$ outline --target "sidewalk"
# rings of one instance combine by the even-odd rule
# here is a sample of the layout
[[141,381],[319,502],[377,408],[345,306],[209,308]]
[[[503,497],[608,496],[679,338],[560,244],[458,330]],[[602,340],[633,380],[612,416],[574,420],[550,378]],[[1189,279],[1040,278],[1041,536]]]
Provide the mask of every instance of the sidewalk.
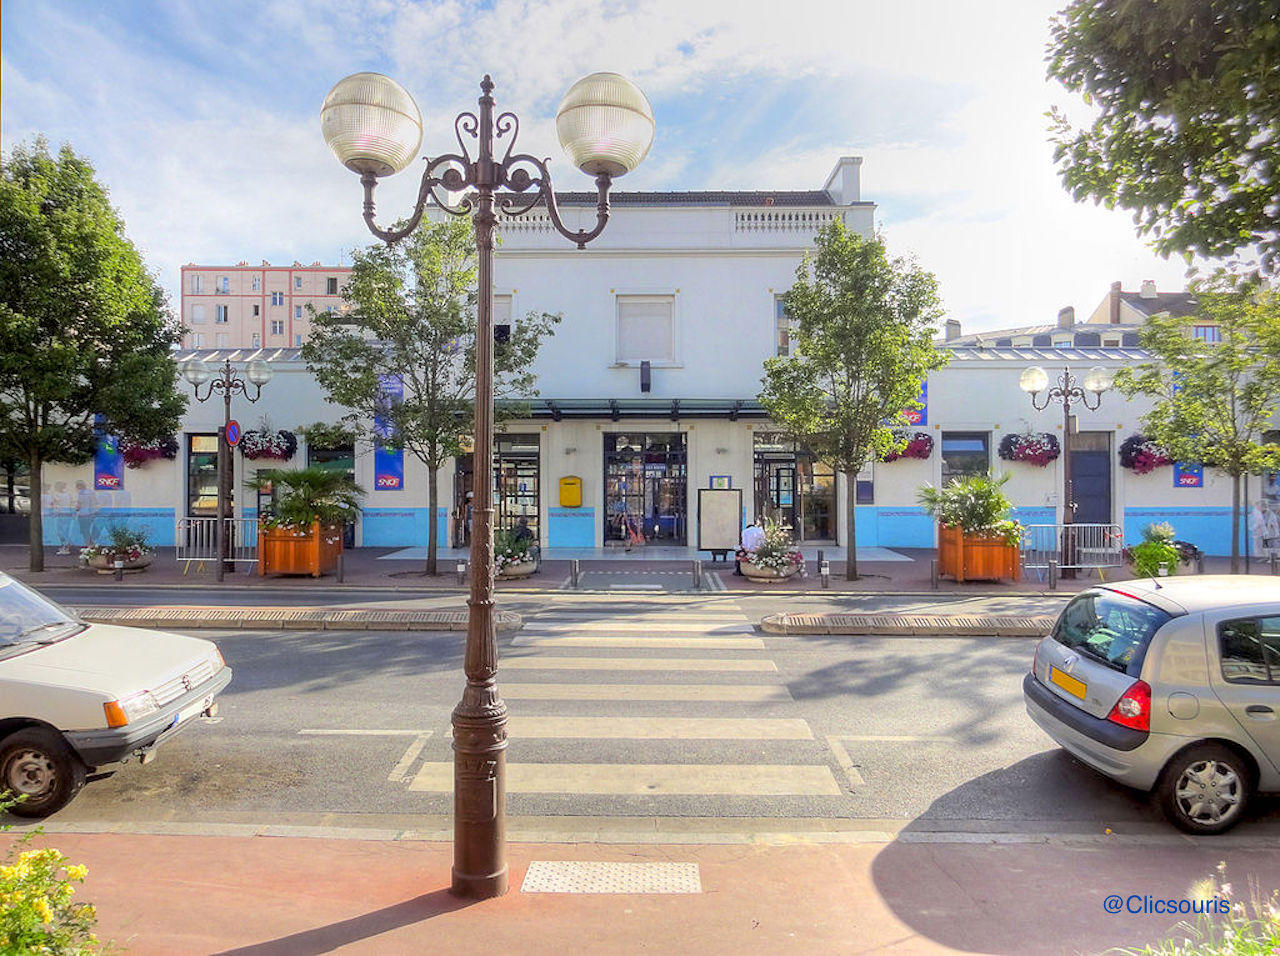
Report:
[[[288,956],[334,952],[393,954],[443,953],[850,953],[877,952],[1087,953],[1163,939],[1179,917],[1142,912],[1144,898],[1179,901],[1223,859],[1242,898],[1253,881],[1264,888],[1280,886],[1280,856],[1273,847],[1225,849],[1209,841],[1104,839],[1079,843],[941,842],[900,834],[897,839],[835,845],[737,846],[511,844],[508,853],[510,889],[505,897],[479,902],[460,901],[448,892],[453,851],[448,843],[267,837],[153,836],[61,833],[37,838],[89,867],[89,878],[76,897],[98,907],[98,937],[118,943],[133,955],[227,953]],[[1117,893],[1138,911],[1108,915],[1102,901]]]

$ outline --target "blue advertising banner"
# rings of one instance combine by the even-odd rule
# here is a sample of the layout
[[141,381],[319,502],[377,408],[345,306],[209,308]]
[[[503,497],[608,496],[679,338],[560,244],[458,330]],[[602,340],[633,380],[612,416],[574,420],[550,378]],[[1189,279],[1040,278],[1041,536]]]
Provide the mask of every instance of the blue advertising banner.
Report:
[[921,383],[921,388],[920,395],[918,400],[921,404],[921,408],[905,411],[904,414],[909,425],[914,426],[928,425],[928,403],[927,380]]
[[1203,465],[1199,464],[1176,462],[1174,466],[1174,487],[1180,488],[1203,487],[1204,483],[1203,470]]
[[[402,490],[404,486],[404,453],[402,448],[388,447],[375,439],[374,456],[375,480],[375,490]],[[403,397],[403,382],[396,376],[384,376],[381,381],[382,389],[388,405],[397,404]],[[384,439],[390,438],[392,430],[389,422],[383,416],[376,416],[374,422],[375,431],[379,438]]]
[[119,449],[117,436],[98,433],[94,464],[94,489],[100,491],[120,491],[123,486],[123,457]]

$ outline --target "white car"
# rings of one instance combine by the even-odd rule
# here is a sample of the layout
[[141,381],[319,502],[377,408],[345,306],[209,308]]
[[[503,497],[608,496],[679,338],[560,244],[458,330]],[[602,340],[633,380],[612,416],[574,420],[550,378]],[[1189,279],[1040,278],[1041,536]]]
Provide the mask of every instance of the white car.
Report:
[[8,812],[21,816],[44,817],[64,807],[100,766],[136,759],[149,763],[157,745],[190,724],[197,717],[216,713],[215,697],[230,682],[232,673],[215,644],[206,640],[162,632],[84,622],[7,575],[0,573],[0,792],[21,798]]

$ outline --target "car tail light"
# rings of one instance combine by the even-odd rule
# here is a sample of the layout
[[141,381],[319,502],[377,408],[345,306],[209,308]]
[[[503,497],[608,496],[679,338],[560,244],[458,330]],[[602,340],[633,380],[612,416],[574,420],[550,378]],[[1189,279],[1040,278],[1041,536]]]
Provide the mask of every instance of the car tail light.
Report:
[[1143,731],[1150,731],[1151,689],[1145,681],[1138,680],[1131,685],[1115,704],[1108,716],[1108,720],[1124,726]]

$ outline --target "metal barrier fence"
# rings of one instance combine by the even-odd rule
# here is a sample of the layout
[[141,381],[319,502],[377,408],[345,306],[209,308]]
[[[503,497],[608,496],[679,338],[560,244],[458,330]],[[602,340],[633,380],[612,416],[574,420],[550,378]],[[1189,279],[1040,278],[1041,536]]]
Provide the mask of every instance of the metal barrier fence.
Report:
[[1122,566],[1123,533],[1120,524],[1080,523],[1066,525],[1058,523],[1026,525],[1020,549],[1023,570],[1049,570],[1051,560],[1059,569],[1098,570],[1100,577],[1102,568]]
[[[185,562],[184,575],[193,562],[214,562],[218,559],[217,517],[190,517],[178,519],[175,536],[177,561]],[[258,525],[256,518],[225,518],[225,522],[229,539],[227,558],[229,562],[251,565],[257,561]]]

